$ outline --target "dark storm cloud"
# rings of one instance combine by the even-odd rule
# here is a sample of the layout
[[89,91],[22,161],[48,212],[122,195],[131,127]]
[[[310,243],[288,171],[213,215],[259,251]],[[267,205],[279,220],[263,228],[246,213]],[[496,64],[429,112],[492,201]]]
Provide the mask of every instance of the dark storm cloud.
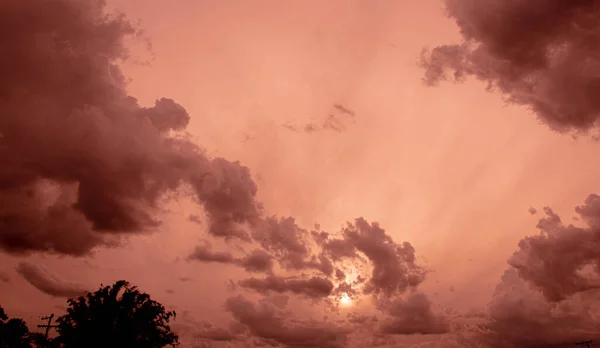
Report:
[[517,1],[475,0],[445,0],[446,10],[449,17],[456,21],[463,39],[462,43],[442,45],[423,52],[421,64],[426,69],[425,79],[428,84],[432,85],[446,79],[460,82],[471,75],[488,84],[489,88],[497,89],[511,102],[525,106],[530,109],[546,124],[558,131],[584,131],[597,126],[600,113],[600,2],[593,0],[539,0]]
[[86,289],[82,285],[65,281],[61,279],[44,268],[40,267],[28,262],[20,262],[16,268],[17,272],[29,283],[40,291],[54,297],[66,297],[66,298],[82,296],[86,293]]
[[195,145],[181,137],[172,137],[171,132],[185,129],[190,117],[182,106],[167,98],[159,98],[153,106],[142,107],[125,92],[125,79],[116,64],[128,55],[124,45],[124,37],[136,35],[137,29],[121,15],[105,15],[103,1],[51,0],[7,0],[0,3],[0,99],[0,162],[0,198],[4,204],[0,208],[0,248],[13,253],[49,252],[82,256],[98,245],[115,245],[115,236],[153,229],[160,225],[158,202],[167,193],[186,183],[209,217],[209,230],[212,235],[245,237],[238,225],[250,222],[260,215],[261,207],[255,200],[256,186],[245,166],[219,158],[208,158]]

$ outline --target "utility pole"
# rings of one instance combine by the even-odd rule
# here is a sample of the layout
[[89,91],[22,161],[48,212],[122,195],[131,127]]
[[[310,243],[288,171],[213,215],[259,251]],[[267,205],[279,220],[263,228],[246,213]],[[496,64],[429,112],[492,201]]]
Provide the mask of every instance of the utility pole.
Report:
[[587,340],[589,341],[584,341],[576,343],[574,344],[579,345],[586,345],[587,348],[590,348],[590,345],[594,342],[591,340]]
[[49,316],[40,318],[43,320],[48,320],[48,323],[45,325],[37,325],[38,328],[45,328],[45,337],[47,340],[48,336],[49,330],[51,328],[56,328],[59,326],[57,325],[53,325],[51,324],[52,320],[54,317],[54,313],[53,313]]

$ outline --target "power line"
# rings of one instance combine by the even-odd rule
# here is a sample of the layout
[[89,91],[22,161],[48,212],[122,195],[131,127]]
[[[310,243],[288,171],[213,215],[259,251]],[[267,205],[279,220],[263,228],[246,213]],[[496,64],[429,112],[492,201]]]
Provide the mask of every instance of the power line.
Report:
[[43,312],[30,311],[24,310],[12,309],[9,307],[3,307],[6,313],[12,316],[26,315],[31,316],[43,316],[46,314]]
[[45,337],[47,340],[48,336],[49,330],[51,328],[56,328],[59,326],[57,325],[53,325],[51,324],[52,320],[54,317],[54,313],[53,313],[49,316],[40,318],[43,320],[48,320],[48,323],[45,325],[37,325],[38,328],[45,328]]
[[590,348],[590,345],[594,342],[591,340],[587,340],[589,341],[584,341],[575,343],[575,345],[586,345],[587,348]]

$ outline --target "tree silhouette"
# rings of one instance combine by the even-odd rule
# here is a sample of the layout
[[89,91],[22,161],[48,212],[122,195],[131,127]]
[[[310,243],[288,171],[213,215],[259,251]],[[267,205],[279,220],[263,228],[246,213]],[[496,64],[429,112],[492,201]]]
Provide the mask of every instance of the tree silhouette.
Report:
[[168,324],[170,320],[175,317],[175,312],[167,312],[161,304],[150,299],[150,295],[140,292],[135,286],[131,286],[128,282],[121,280],[110,286],[102,287],[94,293],[88,293],[84,296],[68,300],[69,307],[66,315],[57,318],[59,336],[54,340],[64,348],[77,348],[86,347],[93,348],[116,347],[139,348],[155,348],[179,345],[177,333],[172,332]]
[[29,338],[32,347],[41,348],[51,348],[58,347],[58,342],[48,338],[42,333],[38,332],[30,332],[29,334]]
[[19,318],[13,318],[9,319],[1,305],[0,308],[0,348],[30,348],[31,346],[29,338],[29,330],[25,322]]

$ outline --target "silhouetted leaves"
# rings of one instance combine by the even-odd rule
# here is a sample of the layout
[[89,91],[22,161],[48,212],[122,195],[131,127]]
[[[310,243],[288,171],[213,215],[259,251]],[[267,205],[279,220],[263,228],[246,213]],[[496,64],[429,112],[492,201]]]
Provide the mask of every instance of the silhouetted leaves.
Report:
[[29,331],[27,325],[22,319],[14,318],[9,319],[4,310],[0,305],[0,348],[30,348],[31,346],[29,338]]
[[178,337],[176,333],[172,332],[168,324],[170,320],[175,317],[175,312],[168,311],[159,303],[150,299],[149,295],[141,292],[134,286],[125,281],[118,281],[112,286],[102,287],[97,291],[75,299],[69,299],[68,313],[57,320],[59,337],[56,339],[64,348],[99,347],[155,348],[178,345]]
[[58,342],[45,337],[46,336],[42,333],[38,332],[30,332],[29,335],[29,339],[31,343],[31,346],[37,348],[52,348],[59,347]]

